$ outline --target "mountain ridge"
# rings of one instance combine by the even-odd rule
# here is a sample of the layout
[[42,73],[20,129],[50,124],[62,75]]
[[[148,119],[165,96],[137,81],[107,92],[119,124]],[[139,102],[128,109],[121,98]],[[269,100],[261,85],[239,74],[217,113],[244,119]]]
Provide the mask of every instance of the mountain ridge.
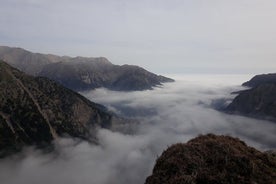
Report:
[[48,54],[33,53],[20,48],[13,48],[4,46],[0,46],[0,58],[20,70],[34,76],[42,76],[56,81],[68,88],[69,88],[75,91],[85,90],[89,90],[101,87],[107,88],[111,90],[122,91],[132,91],[153,89],[153,87],[160,86],[166,82],[172,82],[175,80],[159,75],[157,75],[146,70],[141,67],[133,65],[115,65],[103,57],[94,58],[92,57],[84,57],[78,56],[76,57],[60,56]]

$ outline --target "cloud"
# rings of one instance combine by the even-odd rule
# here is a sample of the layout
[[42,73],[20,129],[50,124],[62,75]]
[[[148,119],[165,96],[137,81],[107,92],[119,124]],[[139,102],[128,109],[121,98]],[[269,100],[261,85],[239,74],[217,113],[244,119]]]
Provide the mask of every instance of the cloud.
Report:
[[[100,129],[97,134],[99,141],[99,145],[92,145],[83,141],[68,139],[61,139],[56,141],[57,152],[49,154],[44,154],[39,151],[32,148],[26,148],[24,154],[13,158],[4,159],[0,161],[0,176],[2,184],[37,183],[47,184],[50,183],[60,183],[73,184],[77,183],[88,184],[128,184],[126,183],[139,184],[144,183],[146,177],[150,175],[157,156],[170,145],[179,142],[185,142],[199,134],[211,133],[222,134],[226,134],[241,138],[248,144],[262,150],[276,148],[276,128],[275,123],[238,116],[225,114],[217,111],[212,108],[212,103],[214,99],[230,99],[235,97],[229,93],[242,88],[238,85],[250,78],[250,76],[222,75],[213,76],[211,75],[203,76],[173,76],[178,82],[165,84],[162,88],[156,88],[155,90],[136,92],[117,92],[101,89],[82,93],[91,100],[108,105],[110,109],[121,113],[121,115],[128,115],[128,109],[132,109],[132,115],[139,118],[142,122],[135,128],[135,132],[125,134],[118,132],[114,132],[104,129]],[[155,113],[151,112],[147,114],[147,110],[151,110]]]

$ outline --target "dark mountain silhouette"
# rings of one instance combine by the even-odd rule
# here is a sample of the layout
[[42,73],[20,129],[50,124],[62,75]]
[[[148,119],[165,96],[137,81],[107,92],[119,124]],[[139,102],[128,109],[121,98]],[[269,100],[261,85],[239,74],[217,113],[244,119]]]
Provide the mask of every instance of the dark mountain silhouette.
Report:
[[272,74],[263,74],[254,76],[253,78],[246,82],[242,84],[243,86],[252,87],[256,87],[261,84],[268,83],[276,83],[276,74],[274,73],[270,73]]
[[69,88],[76,91],[94,89],[100,87],[104,87],[112,90],[125,91],[144,90],[151,89],[156,86],[160,86],[163,82],[172,82],[175,80],[158,75],[152,73],[140,67],[131,65],[114,65],[105,58],[103,57],[96,58],[76,57],[73,58],[65,56],[61,57],[55,55],[34,53],[18,48],[2,47],[0,49],[0,58],[15,67],[26,73],[37,76],[43,76],[52,79]]
[[106,108],[98,104],[89,101],[77,93],[65,88],[59,84],[46,78],[29,76],[10,66],[4,62],[0,60],[0,152],[19,150],[23,145],[48,145],[51,141],[57,137],[65,135],[82,138],[94,142],[96,139],[94,133],[97,127],[112,128],[113,124],[119,123],[119,118],[107,112]]
[[236,94],[238,94],[230,104],[226,107],[226,111],[232,113],[244,115],[257,118],[270,120],[272,121],[276,121],[276,74],[268,74],[264,75],[258,75],[254,77],[249,81],[242,85],[252,87],[251,89],[240,91]]
[[275,153],[264,153],[246,145],[245,143],[236,138],[233,138],[229,136],[218,136],[210,134],[204,136],[200,136],[187,142],[185,145],[181,143],[173,145],[163,152],[161,156],[158,158],[154,167],[152,175],[148,177],[145,183],[148,184],[205,184],[237,184],[235,183],[244,184],[262,183],[271,184],[275,184],[276,180],[276,157]]

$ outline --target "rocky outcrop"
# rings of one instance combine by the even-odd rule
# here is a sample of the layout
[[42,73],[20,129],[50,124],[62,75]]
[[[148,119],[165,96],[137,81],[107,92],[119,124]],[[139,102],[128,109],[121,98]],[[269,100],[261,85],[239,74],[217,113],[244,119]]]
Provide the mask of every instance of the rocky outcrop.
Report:
[[238,139],[227,136],[218,136],[210,134],[209,135],[201,136],[191,140],[185,144],[180,143],[172,146],[162,153],[162,155],[158,158],[154,167],[152,175],[148,177],[145,183],[148,184],[192,184],[212,184],[216,183],[223,184],[249,184],[258,183],[275,184],[276,178],[276,155],[272,153],[264,153],[246,145],[246,144]]
[[76,57],[73,58],[64,56],[62,57],[54,55],[33,53],[19,48],[0,47],[0,59],[2,59],[8,63],[26,73],[37,76],[41,76],[49,78],[58,82],[66,87],[76,91],[93,89],[103,87],[113,90],[124,91],[147,90],[160,85],[165,82],[172,82],[175,80],[158,75],[152,73],[140,67],[131,65],[114,65],[105,58],[103,57],[96,58]]
[[103,106],[89,101],[77,93],[63,87],[55,82],[45,78],[28,76],[0,60],[0,153],[9,150],[18,150],[25,145],[36,145],[40,146],[49,144],[54,138],[61,136],[68,136],[77,137],[91,141],[95,141],[96,139],[93,131],[95,131],[97,127],[104,127],[108,128],[112,126],[114,116],[108,112]]

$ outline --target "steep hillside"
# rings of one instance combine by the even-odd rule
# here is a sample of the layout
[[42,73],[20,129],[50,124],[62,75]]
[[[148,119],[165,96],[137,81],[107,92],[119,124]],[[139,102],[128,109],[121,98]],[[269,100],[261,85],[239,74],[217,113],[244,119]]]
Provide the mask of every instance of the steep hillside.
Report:
[[112,124],[112,120],[113,116],[107,112],[103,106],[93,103],[80,95],[48,79],[40,77],[32,77],[24,74],[16,69],[1,61],[0,62],[0,151],[11,150],[15,150],[19,149],[24,145],[41,145],[50,143],[54,139],[59,136],[66,135],[82,138],[92,141],[96,141],[93,132],[97,126],[102,127],[110,127]]
[[238,139],[227,136],[218,136],[210,134],[209,135],[201,136],[191,140],[185,144],[176,144],[170,147],[158,158],[154,167],[152,175],[148,177],[145,183],[148,184],[215,184],[251,184],[255,183],[276,184],[276,155],[272,153],[264,153],[248,146],[243,142]]

